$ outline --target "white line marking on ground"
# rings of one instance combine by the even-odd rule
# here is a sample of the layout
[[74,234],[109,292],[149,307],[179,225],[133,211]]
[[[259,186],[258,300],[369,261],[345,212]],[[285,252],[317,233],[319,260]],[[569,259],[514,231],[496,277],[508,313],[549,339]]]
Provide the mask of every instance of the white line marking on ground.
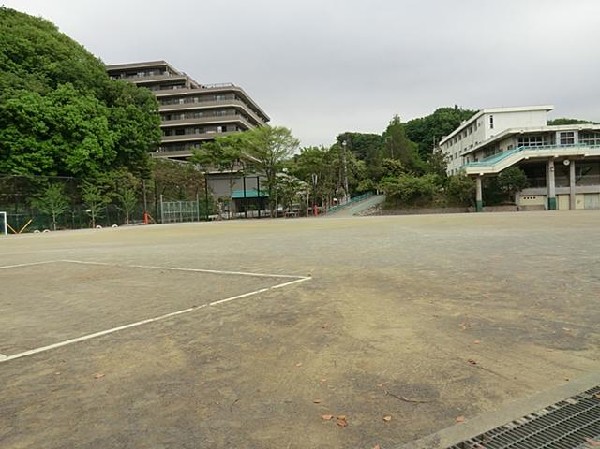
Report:
[[58,260],[48,260],[50,261],[46,261],[27,263],[19,264],[7,266],[0,266],[0,269],[18,268],[22,267],[26,267],[52,263],[61,262]]
[[248,272],[233,271],[192,268],[168,267],[153,266],[133,265],[124,265],[107,263],[72,260],[61,260],[60,262],[90,265],[111,266],[125,268],[136,268],[140,269],[163,270],[181,271],[198,272],[216,274],[235,275],[239,275],[257,277],[279,278],[290,279],[305,279],[306,276],[275,274],[268,274]]
[[209,307],[253,296],[272,290],[285,287],[294,284],[304,282],[312,278],[307,277],[297,277],[296,280],[275,285],[247,293],[226,298],[209,303],[169,313],[153,318],[147,319],[129,324],[120,326],[75,338],[66,340],[60,342],[30,350],[17,354],[0,356],[0,363],[44,352],[75,343],[93,339],[126,329],[160,321],[176,316],[192,312]]

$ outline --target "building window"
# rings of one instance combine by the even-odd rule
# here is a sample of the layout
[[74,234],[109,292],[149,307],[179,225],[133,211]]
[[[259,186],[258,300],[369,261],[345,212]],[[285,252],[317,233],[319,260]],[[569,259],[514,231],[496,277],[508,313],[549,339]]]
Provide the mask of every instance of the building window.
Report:
[[490,115],[489,118],[489,125],[490,129],[493,129],[494,127],[494,119],[492,115]]
[[527,136],[519,137],[517,140],[517,146],[520,147],[530,147],[543,146],[547,143],[546,142],[543,136],[539,135],[535,136]]
[[560,145],[574,145],[575,143],[575,133],[573,132],[561,132],[560,135]]
[[600,145],[600,132],[580,132],[579,135],[579,141],[580,143],[585,145],[596,146]]

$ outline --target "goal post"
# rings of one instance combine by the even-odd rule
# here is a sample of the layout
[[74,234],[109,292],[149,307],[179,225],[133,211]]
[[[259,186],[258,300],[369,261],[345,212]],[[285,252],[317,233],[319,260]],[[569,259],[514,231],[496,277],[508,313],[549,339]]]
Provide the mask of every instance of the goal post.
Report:
[[2,211],[0,211],[0,235],[7,235],[8,233],[7,213],[8,212]]

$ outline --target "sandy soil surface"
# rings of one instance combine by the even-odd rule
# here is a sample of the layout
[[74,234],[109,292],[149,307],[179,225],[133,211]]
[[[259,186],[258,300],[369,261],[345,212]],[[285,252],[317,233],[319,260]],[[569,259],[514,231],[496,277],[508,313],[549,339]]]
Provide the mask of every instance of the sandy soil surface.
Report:
[[[170,312],[200,306],[197,310],[24,357],[0,362],[0,448],[374,448],[391,448],[495,408],[600,369],[599,295],[600,289],[600,214],[592,211],[276,220],[136,227],[15,236],[0,239],[1,268],[0,273],[0,354],[7,356]],[[272,289],[286,279],[172,270],[165,268],[195,268],[312,277],[309,281]],[[236,300],[207,307],[209,302],[236,296]],[[107,265],[86,265],[59,260],[93,262]]]

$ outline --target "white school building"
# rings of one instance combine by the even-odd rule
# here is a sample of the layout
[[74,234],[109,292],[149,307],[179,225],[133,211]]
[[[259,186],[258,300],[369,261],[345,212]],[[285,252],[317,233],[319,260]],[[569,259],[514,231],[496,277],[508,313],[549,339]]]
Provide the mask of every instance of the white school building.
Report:
[[447,158],[447,173],[451,175],[463,172],[477,180],[476,206],[478,211],[483,208],[482,179],[487,176],[495,176],[507,167],[517,166],[525,171],[529,186],[517,195],[517,204],[520,209],[600,209],[600,124],[547,125],[547,114],[554,106],[542,106],[486,109],[480,111],[440,141],[438,148]]

